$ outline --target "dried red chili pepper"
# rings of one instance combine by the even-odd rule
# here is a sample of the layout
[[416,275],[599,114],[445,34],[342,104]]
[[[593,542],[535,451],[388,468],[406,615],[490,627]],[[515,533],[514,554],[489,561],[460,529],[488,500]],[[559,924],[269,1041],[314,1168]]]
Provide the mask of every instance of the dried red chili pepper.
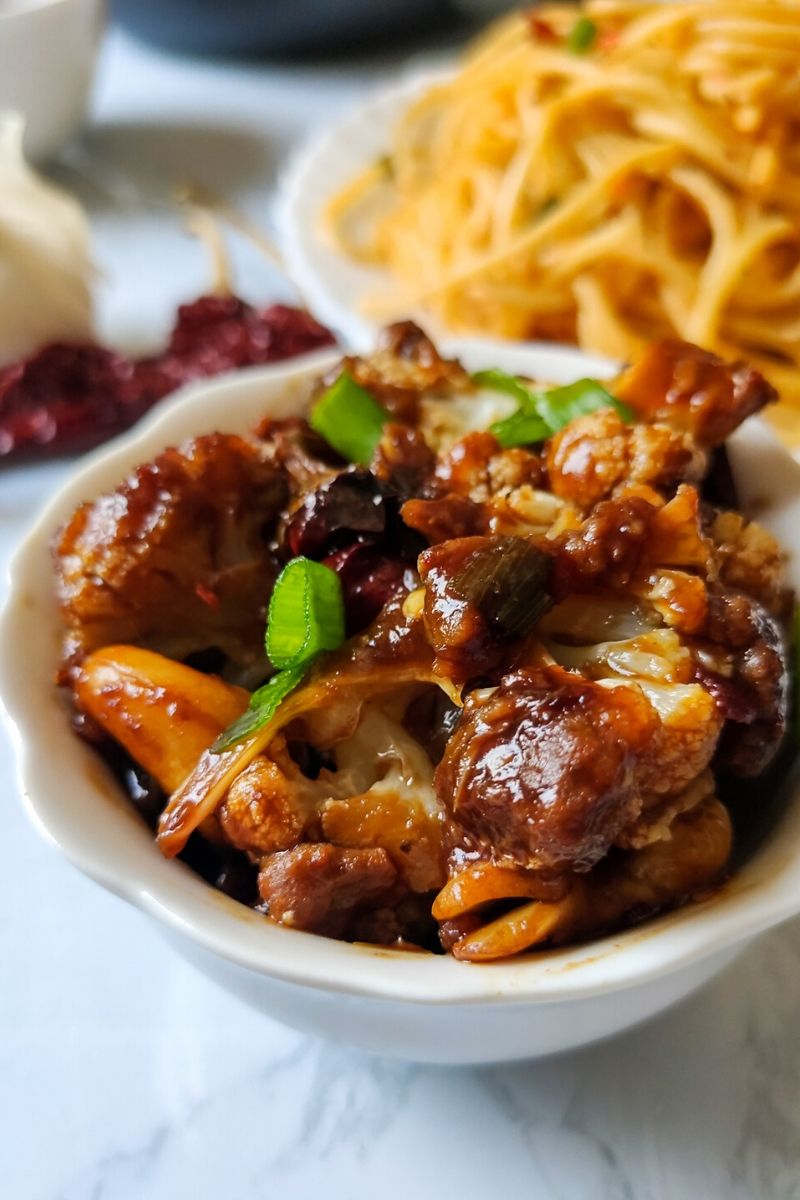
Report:
[[136,361],[96,344],[50,344],[25,360],[0,368],[0,459],[75,453],[90,448],[129,427],[155,403],[186,382],[242,367],[283,360],[334,342],[332,335],[307,312],[278,304],[259,311],[233,296],[210,296],[181,307],[165,352]]

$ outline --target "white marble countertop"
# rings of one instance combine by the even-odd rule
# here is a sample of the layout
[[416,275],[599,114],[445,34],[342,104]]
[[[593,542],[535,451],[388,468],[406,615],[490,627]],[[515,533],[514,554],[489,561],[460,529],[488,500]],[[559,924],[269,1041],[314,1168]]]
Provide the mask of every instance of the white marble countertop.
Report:
[[[0,1195],[13,1200],[232,1200],[254,1197],[347,1200],[452,1194],[470,1200],[490,1194],[561,1200],[792,1200],[800,1197],[800,922],[764,937],[702,993],[659,1020],[614,1041],[544,1063],[454,1072],[375,1060],[303,1037],[245,1008],[180,962],[143,917],[69,868],[28,826],[18,802],[7,747],[0,741],[0,770],[3,780],[4,902],[0,914]],[[160,333],[174,304],[204,287],[206,261],[165,209],[120,208],[123,180],[154,196],[159,176],[198,178],[232,197],[254,217],[263,216],[276,169],[295,138],[346,105],[392,65],[285,68],[212,67],[160,58],[115,36],[105,48],[92,125],[87,135],[88,160],[118,195],[115,204],[88,188],[99,258],[108,275],[101,294],[101,326],[115,341],[148,340]],[[69,466],[0,475],[0,556],[4,561],[30,514]],[[242,291],[267,299],[280,284],[263,265],[244,253],[237,257]]]

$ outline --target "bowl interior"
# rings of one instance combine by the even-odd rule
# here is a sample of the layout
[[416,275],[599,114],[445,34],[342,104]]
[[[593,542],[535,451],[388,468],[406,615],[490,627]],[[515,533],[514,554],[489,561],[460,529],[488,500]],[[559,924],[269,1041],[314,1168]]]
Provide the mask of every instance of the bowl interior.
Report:
[[[553,1000],[610,990],[660,975],[733,945],[800,910],[800,805],[793,779],[765,837],[731,882],[711,898],[610,938],[522,959],[475,967],[444,957],[416,955],[336,942],[282,928],[212,889],[182,863],[163,860],[147,830],[104,765],[71,731],[68,707],[53,685],[61,638],[50,554],[52,533],[80,502],[116,485],[131,468],[189,436],[215,431],[246,432],[264,415],[287,416],[304,408],[313,379],[336,360],[338,352],[325,350],[287,365],[251,369],[183,390],[134,431],[90,456],[40,515],[10,566],[10,594],[0,625],[0,689],[15,743],[20,783],[30,815],[43,834],[85,873],[207,948],[262,973],[328,990],[432,1004],[509,1000]],[[731,442],[731,458],[744,502],[790,551],[790,581],[800,586],[800,469],[760,421],[750,421]],[[609,375],[611,362],[560,348],[450,339],[442,344],[473,370],[490,365],[557,383],[588,375]],[[754,784],[752,802],[759,806],[767,799]]]

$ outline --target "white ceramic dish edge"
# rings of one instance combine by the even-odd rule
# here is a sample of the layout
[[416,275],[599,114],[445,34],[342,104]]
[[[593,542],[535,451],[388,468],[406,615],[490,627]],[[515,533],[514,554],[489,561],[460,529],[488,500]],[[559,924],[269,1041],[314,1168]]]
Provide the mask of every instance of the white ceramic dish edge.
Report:
[[[71,732],[64,704],[51,687],[58,648],[58,627],[47,544],[51,532],[81,500],[115,484],[130,467],[185,436],[217,429],[244,430],[267,411],[284,416],[301,405],[310,379],[336,359],[336,351],[324,351],[284,366],[256,368],[183,390],[134,431],[92,455],[42,512],[10,565],[11,589],[0,627],[0,684],[16,750],[20,782],[27,809],[39,829],[81,870],[190,941],[190,956],[206,951],[263,976],[317,990],[417,1006],[490,1005],[531,1002],[549,1009],[553,1003],[588,1000],[633,988],[655,988],[667,1004],[676,998],[664,977],[683,971],[695,981],[678,990],[684,995],[754,935],[800,911],[800,803],[790,803],[768,840],[719,896],[613,937],[528,959],[477,967],[437,958],[344,944],[281,928],[214,891],[182,864],[164,861],[109,774]],[[769,480],[774,500],[767,523],[795,551],[800,550],[800,470],[759,422],[750,422],[733,447],[745,493],[758,494],[754,479]],[[490,364],[560,382],[588,373],[607,373],[611,365],[570,350],[451,339],[445,346],[473,369]]]
[[[273,212],[278,238],[290,277],[295,281],[311,311],[357,349],[369,349],[382,322],[361,312],[361,299],[387,283],[387,276],[381,271],[354,264],[325,241],[320,226],[320,203],[386,151],[393,121],[400,111],[425,88],[451,75],[453,69],[441,65],[412,71],[401,82],[376,90],[370,98],[313,137],[295,152],[279,179]],[[436,328],[429,314],[415,314],[437,338],[444,332]],[[319,179],[325,179],[324,190],[320,188]]]

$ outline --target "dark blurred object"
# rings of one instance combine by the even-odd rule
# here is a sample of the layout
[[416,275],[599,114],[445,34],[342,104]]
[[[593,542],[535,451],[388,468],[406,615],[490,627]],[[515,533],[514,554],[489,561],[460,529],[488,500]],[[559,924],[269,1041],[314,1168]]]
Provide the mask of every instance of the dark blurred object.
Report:
[[288,3],[275,0],[172,0],[111,0],[111,17],[137,37],[172,51],[203,55],[230,55],[246,57],[292,53],[329,52],[367,43],[380,43],[442,27],[453,21],[455,13],[448,0],[292,0]]
[[155,356],[134,360],[95,344],[49,344],[30,357],[0,369],[0,462],[83,452],[129,427],[162,398],[186,383],[240,368],[278,361],[333,344],[335,338],[307,312],[278,304],[259,310],[232,296],[207,296],[180,307],[167,349]]

